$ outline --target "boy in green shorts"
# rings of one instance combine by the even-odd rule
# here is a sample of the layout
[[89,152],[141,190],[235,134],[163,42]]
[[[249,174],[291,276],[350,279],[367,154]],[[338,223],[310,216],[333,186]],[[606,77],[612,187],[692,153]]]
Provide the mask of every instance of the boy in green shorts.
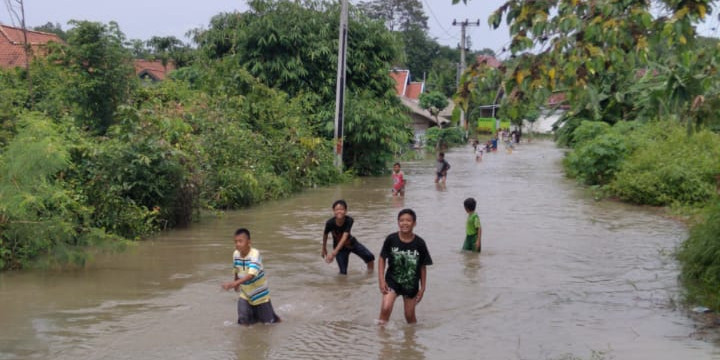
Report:
[[466,237],[462,249],[465,250],[481,252],[481,238],[482,230],[480,220],[478,214],[475,212],[476,208],[476,200],[473,198],[467,198],[464,202],[464,206],[465,210],[468,214],[466,225]]

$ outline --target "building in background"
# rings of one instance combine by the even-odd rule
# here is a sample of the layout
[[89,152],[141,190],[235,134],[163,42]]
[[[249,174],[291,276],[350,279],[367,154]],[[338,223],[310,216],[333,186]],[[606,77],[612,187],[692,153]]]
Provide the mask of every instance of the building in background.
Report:
[[[25,37],[21,28],[4,25],[0,25],[0,68],[6,69],[26,66]],[[27,40],[30,46],[30,56],[47,56],[49,52],[49,43],[54,42],[61,44],[65,42],[55,34],[30,30],[26,30],[27,34]]]

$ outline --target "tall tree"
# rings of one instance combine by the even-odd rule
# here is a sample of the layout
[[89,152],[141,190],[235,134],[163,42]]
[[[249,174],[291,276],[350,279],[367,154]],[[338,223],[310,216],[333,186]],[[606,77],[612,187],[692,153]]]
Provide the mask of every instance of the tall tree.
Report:
[[[540,1],[506,1],[487,21],[496,28],[504,18],[509,25],[512,38],[510,48],[516,60],[505,74],[506,101],[520,109],[532,99],[546,98],[554,91],[563,91],[572,107],[570,116],[613,123],[635,113],[638,94],[631,91],[638,88],[632,86],[640,80],[639,71],[653,67],[652,52],[661,42],[672,54],[681,54],[691,48],[695,35],[694,24],[706,17],[711,0],[665,0],[658,2],[667,8],[667,16],[653,17],[653,2],[645,0],[603,1],[560,0]],[[672,99],[674,89],[681,105],[678,109],[688,112],[704,87],[691,81],[680,60],[677,67],[678,74],[669,77],[664,85]],[[712,74],[713,66],[703,70],[707,76]]]
[[[333,103],[335,98],[335,69],[337,61],[337,33],[339,8],[337,4],[326,2],[310,2],[255,0],[250,3],[250,10],[244,13],[226,13],[215,16],[211,21],[209,30],[195,33],[195,39],[204,55],[212,59],[232,56],[253,75],[272,87],[279,88],[293,96],[307,91],[320,95],[324,102]],[[393,36],[379,24],[369,21],[356,11],[351,11],[348,39],[347,70],[347,85],[349,90],[365,88],[380,96],[386,92],[390,83],[387,74],[390,63],[399,57],[399,49]]]
[[428,19],[423,10],[420,0],[373,0],[359,3],[358,7],[367,13],[370,18],[379,19],[383,20],[387,28],[391,31],[405,31],[417,28],[424,30],[428,29],[427,21]]
[[146,42],[151,51],[152,55],[160,60],[166,72],[167,70],[167,66],[170,60],[174,61],[177,66],[185,65],[188,61],[188,46],[186,45],[180,40],[173,36],[159,37],[161,36],[154,36]]
[[98,22],[80,21],[70,21],[74,27],[69,31],[68,45],[65,58],[65,62],[72,74],[68,89],[68,97],[79,109],[79,116],[84,125],[102,135],[112,123],[116,109],[128,99],[135,83],[134,70],[132,64],[132,54],[123,45],[125,37],[116,23],[112,22],[107,25]]
[[55,34],[63,40],[66,41],[67,39],[67,34],[62,28],[62,26],[58,23],[47,22],[46,24],[39,26],[34,27],[33,30],[38,31]]

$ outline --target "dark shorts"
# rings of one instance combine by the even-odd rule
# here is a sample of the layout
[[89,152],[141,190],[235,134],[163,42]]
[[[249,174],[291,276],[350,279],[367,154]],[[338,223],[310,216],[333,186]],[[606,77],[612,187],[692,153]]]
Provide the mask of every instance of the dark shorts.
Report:
[[402,296],[406,298],[415,298],[420,289],[417,288],[409,290],[405,289],[398,285],[391,282],[388,282],[388,287],[399,296]]
[[473,234],[475,235],[467,235],[463,244],[462,250],[474,251],[481,252],[481,248],[475,248],[475,245],[477,241],[477,234]]
[[280,321],[279,317],[274,312],[274,310],[270,301],[257,305],[250,305],[247,300],[240,298],[237,304],[238,320],[238,324],[245,325],[249,325],[257,323],[275,323]]
[[436,172],[436,175],[437,179],[440,179],[444,177],[445,175],[444,176],[442,172]]
[[347,270],[349,259],[350,252],[360,256],[366,264],[375,260],[374,255],[363,245],[357,241],[353,241],[351,248],[343,247],[338,253],[335,258],[339,267],[340,274],[347,274]]

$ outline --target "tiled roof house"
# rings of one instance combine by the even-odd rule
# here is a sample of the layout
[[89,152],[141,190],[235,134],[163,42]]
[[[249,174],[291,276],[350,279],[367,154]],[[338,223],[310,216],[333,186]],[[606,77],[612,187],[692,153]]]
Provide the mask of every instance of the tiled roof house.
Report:
[[154,61],[139,59],[134,59],[134,65],[136,74],[142,79],[149,79],[153,81],[161,81],[165,79],[170,72],[176,69],[175,65],[172,61],[168,62],[165,68],[160,60],[154,60]]
[[[0,68],[24,67],[26,59],[24,48],[25,41],[22,29],[5,25],[0,25]],[[47,45],[51,42],[64,43],[60,37],[54,34],[30,30],[27,30],[27,40],[31,47],[33,56],[45,56],[49,53]]]
[[[409,70],[403,70],[393,69],[388,73],[395,82],[395,86],[396,94],[404,105],[411,109],[414,115],[425,118],[435,125],[436,121],[427,110],[423,109],[419,106],[419,96],[425,91],[424,82],[416,82],[410,81],[410,74]],[[448,107],[439,114],[440,122],[443,124],[449,123],[454,104],[450,100]],[[417,124],[420,119],[416,119]]]

